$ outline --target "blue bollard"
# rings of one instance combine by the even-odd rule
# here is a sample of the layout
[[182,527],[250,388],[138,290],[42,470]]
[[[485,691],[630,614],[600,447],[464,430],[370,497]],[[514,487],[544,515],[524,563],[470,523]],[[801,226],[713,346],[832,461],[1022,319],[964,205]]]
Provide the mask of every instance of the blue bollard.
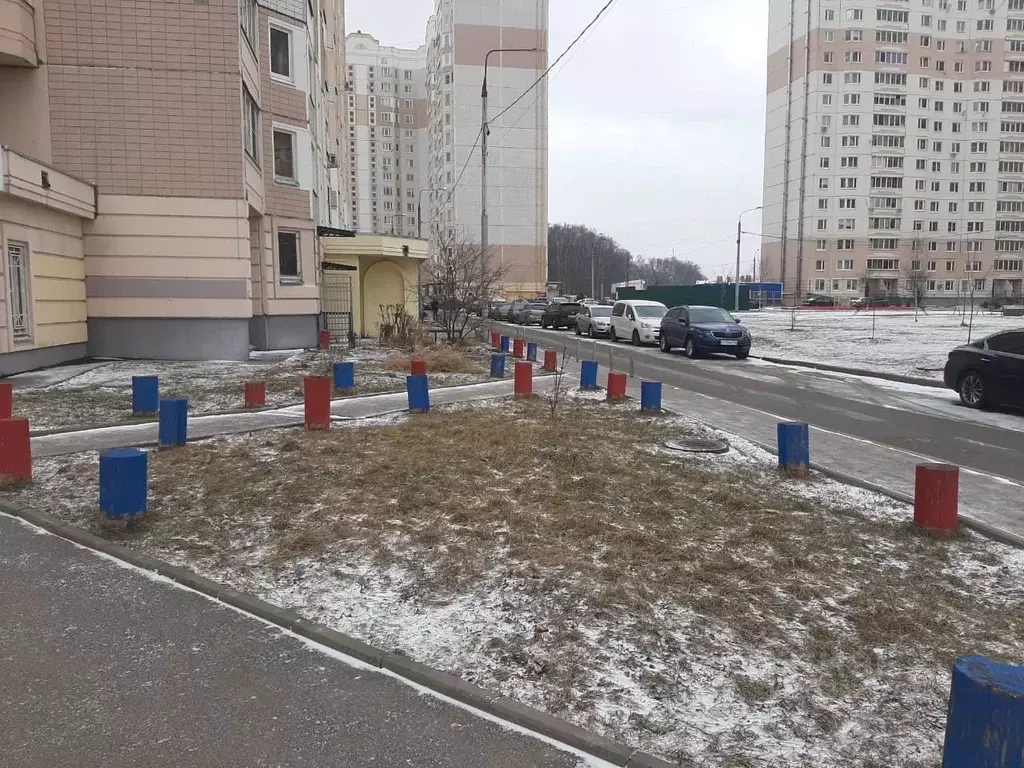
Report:
[[982,657],[968,656],[954,661],[943,757],[942,768],[1020,768],[1024,763],[1024,667],[995,662]]
[[501,351],[506,353],[510,352],[511,346],[511,340],[509,336],[502,336],[500,340],[501,347]]
[[641,381],[641,411],[648,412],[660,412],[662,407],[662,383],[655,381]]
[[351,390],[355,388],[355,366],[353,362],[336,362],[334,365],[334,388],[341,390]]
[[530,362],[537,362],[538,347],[537,343],[527,343],[527,354],[526,359]]
[[505,374],[505,366],[506,356],[502,353],[495,353],[491,355],[490,370],[490,376],[496,378],[503,378]]
[[581,361],[580,390],[597,390],[598,365],[597,361],[589,360]]
[[157,376],[132,376],[132,409],[133,415],[145,415],[158,413],[159,407],[159,380]]
[[779,466],[788,473],[800,475],[808,473],[809,468],[809,429],[808,424],[799,422],[779,422],[777,429]]
[[409,411],[413,413],[427,413],[430,407],[429,394],[429,383],[427,375],[412,375],[407,377],[407,387]]
[[159,416],[159,447],[179,446],[185,444],[187,440],[187,421],[188,399],[162,399],[160,403]]
[[99,462],[99,491],[101,512],[108,518],[124,518],[147,512],[148,496],[148,456],[145,452],[135,449],[114,449],[101,454]]

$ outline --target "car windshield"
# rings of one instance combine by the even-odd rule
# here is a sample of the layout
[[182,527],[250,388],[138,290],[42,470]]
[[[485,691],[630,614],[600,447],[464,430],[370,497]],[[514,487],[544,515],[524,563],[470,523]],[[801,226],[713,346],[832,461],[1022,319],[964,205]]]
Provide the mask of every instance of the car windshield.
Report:
[[530,310],[542,310],[540,311],[546,310],[547,304],[541,303],[534,303],[530,305]]
[[634,310],[638,316],[648,318],[662,318],[666,313],[668,308],[658,305],[640,305],[634,307]]
[[594,317],[610,317],[612,308],[604,306],[591,306],[590,309],[591,315]]
[[693,308],[689,310],[690,322],[696,324],[714,323],[723,324],[733,324],[737,321],[724,309],[716,308]]

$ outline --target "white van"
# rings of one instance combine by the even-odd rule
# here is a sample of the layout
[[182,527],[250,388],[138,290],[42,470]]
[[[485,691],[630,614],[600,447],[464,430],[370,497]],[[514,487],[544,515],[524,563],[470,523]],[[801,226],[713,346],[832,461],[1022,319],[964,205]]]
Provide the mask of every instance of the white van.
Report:
[[668,310],[666,306],[659,302],[644,300],[626,300],[616,302],[612,310],[610,337],[612,341],[627,340],[638,346],[642,344],[657,344],[659,340],[661,320]]

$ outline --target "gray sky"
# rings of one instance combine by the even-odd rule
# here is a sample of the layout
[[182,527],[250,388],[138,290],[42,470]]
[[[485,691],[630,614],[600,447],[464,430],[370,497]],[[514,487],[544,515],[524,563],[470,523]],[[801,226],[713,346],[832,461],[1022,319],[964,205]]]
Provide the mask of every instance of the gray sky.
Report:
[[[767,4],[759,0],[619,0],[553,73],[550,88],[550,221],[586,224],[613,237],[635,254],[688,258],[702,265],[710,276],[734,271],[736,217],[740,210],[761,204],[767,23]],[[425,23],[433,8],[433,0],[346,0],[346,30],[363,30],[389,45],[413,47],[422,43]],[[552,61],[588,23],[605,0],[550,0],[550,45]],[[758,237],[744,237],[742,271],[747,272],[759,244]],[[760,231],[757,212],[744,217],[744,230]]]

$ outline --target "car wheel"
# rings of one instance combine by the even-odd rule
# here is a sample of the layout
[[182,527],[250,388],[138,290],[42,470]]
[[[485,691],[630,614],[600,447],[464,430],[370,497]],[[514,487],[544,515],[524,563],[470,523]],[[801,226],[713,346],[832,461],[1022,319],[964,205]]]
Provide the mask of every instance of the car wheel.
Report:
[[588,326],[588,331],[587,333],[588,337],[592,339],[595,338],[595,334],[593,325],[592,324]]
[[637,347],[641,346],[641,340],[638,331],[634,330],[632,336],[632,342],[633,346],[637,346]]
[[984,380],[979,372],[973,371],[968,371],[961,378],[958,388],[958,392],[962,403],[969,408],[980,409],[985,407],[986,401],[986,392]]
[[670,353],[672,348],[667,338],[667,334],[663,332],[660,339],[660,348],[663,353]]
[[578,322],[575,326],[575,333],[578,337],[582,335],[582,333],[579,327],[579,326]]
[[695,359],[699,356],[693,339],[694,338],[690,337],[686,339],[685,350],[686,357],[691,359]]
[[736,358],[739,360],[744,360],[748,358],[749,354],[749,350],[741,350],[736,353]]

